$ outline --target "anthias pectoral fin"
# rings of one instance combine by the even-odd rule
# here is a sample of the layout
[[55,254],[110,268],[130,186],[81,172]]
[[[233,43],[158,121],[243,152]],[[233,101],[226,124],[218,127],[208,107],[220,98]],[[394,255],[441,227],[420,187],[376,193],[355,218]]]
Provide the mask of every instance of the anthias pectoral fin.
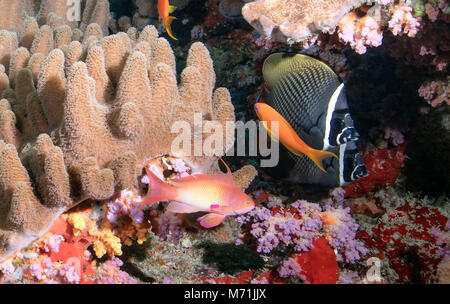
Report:
[[171,201],[165,210],[176,213],[192,213],[200,211],[198,208],[196,208],[187,204],[175,201]]
[[226,216],[221,214],[209,213],[197,219],[201,226],[205,228],[209,228],[214,227],[218,225],[224,220]]

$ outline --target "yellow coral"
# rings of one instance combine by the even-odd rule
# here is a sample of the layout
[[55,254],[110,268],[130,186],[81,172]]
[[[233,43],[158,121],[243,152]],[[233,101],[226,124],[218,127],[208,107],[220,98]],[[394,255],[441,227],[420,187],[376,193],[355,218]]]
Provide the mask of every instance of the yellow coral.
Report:
[[149,235],[148,228],[144,227],[140,227],[141,225],[142,224],[137,224],[136,223],[137,227],[135,227],[137,231],[136,235],[137,239],[137,243],[140,245],[147,239]]
[[130,221],[126,221],[121,226],[117,228],[117,233],[123,244],[127,246],[131,246],[133,240],[136,240],[138,244],[142,244],[149,236],[149,224],[147,223],[138,224],[134,222]]
[[115,236],[113,231],[109,222],[105,222],[105,226],[100,229],[97,228],[96,222],[87,218],[85,212],[73,212],[68,215],[67,218],[68,223],[72,225],[74,229],[74,236],[78,235],[79,233],[87,228],[90,236],[94,237],[93,248],[98,258],[101,258],[104,254],[108,254],[109,256],[118,255],[118,256],[122,255],[121,245],[121,241],[119,237]]
[[101,258],[106,252],[106,250],[103,244],[103,243],[98,240],[93,243],[93,248],[97,257]]
[[74,229],[73,233],[76,236],[83,230],[88,226],[87,220],[83,212],[76,212],[68,215],[68,220],[67,218],[68,223],[72,225]]
[[116,255],[118,256],[122,255],[121,245],[121,241],[119,237],[115,236],[113,232],[110,228],[103,228],[102,230],[98,230],[94,227],[89,229],[89,235],[94,236],[97,240],[93,242],[93,247],[97,257],[100,258],[106,253],[110,256]]

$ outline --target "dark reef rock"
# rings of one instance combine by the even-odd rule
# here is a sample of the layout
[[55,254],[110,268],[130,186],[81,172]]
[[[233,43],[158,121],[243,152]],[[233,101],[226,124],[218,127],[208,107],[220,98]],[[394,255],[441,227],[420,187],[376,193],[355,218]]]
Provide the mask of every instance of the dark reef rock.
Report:
[[253,252],[245,245],[241,245],[237,246],[233,243],[217,244],[206,242],[198,246],[204,249],[203,262],[206,264],[210,264],[215,263],[220,271],[232,274],[241,271],[253,269],[258,269],[264,266],[265,262],[259,255]]
[[426,195],[437,197],[445,194],[449,195],[450,185],[449,165],[450,163],[450,108],[444,105],[434,109],[428,114],[420,118],[412,132],[408,145],[405,152],[408,158],[404,171],[406,178],[406,185],[407,189],[415,192],[419,191]]

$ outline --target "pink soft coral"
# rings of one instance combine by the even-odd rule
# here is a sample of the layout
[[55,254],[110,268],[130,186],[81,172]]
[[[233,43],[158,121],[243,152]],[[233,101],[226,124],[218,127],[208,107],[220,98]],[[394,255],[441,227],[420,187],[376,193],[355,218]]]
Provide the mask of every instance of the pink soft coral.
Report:
[[119,270],[123,263],[118,257],[113,256],[108,260],[104,262],[96,275],[95,283],[100,284],[137,284],[137,280],[132,277],[126,272]]
[[106,205],[107,207],[107,211],[106,215],[108,220],[112,223],[117,223],[120,217],[126,215],[130,217],[135,223],[140,224],[144,221],[144,210],[145,206],[138,203],[143,200],[139,195],[132,191],[128,190],[122,190],[117,197],[108,201]]
[[409,37],[415,37],[420,27],[420,17],[415,19],[411,12],[413,9],[408,6],[399,5],[394,8],[392,17],[388,23],[389,28],[395,36],[405,34]]
[[444,102],[448,105],[450,105],[450,76],[448,76],[447,79],[439,80],[432,80],[424,82],[421,86],[418,91],[419,95],[425,99],[433,108]]
[[373,17],[367,15],[359,19],[356,13],[352,12],[343,17],[338,24],[339,28],[338,31],[338,35],[341,41],[351,46],[358,54],[364,54],[367,50],[367,46],[376,47],[382,44],[383,35],[381,27]]

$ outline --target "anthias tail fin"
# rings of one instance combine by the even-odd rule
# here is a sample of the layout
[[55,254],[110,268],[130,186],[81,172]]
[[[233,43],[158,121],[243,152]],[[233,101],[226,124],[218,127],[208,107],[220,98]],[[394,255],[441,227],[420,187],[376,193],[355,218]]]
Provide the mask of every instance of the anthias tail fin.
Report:
[[327,151],[318,150],[314,149],[311,149],[307,154],[307,155],[322,171],[326,172],[326,171],[323,167],[322,162],[323,160],[329,157],[334,157],[338,159],[338,158],[334,153]]
[[167,17],[164,21],[164,25],[166,29],[168,34],[172,39],[177,40],[179,40],[172,35],[171,27],[171,24],[172,20],[176,19],[176,17],[171,16]]
[[146,168],[147,175],[149,179],[149,183],[148,188],[149,186],[148,194],[144,198],[144,200],[139,204],[150,204],[161,201],[167,200],[172,198],[176,192],[173,188],[160,179],[150,170]]

